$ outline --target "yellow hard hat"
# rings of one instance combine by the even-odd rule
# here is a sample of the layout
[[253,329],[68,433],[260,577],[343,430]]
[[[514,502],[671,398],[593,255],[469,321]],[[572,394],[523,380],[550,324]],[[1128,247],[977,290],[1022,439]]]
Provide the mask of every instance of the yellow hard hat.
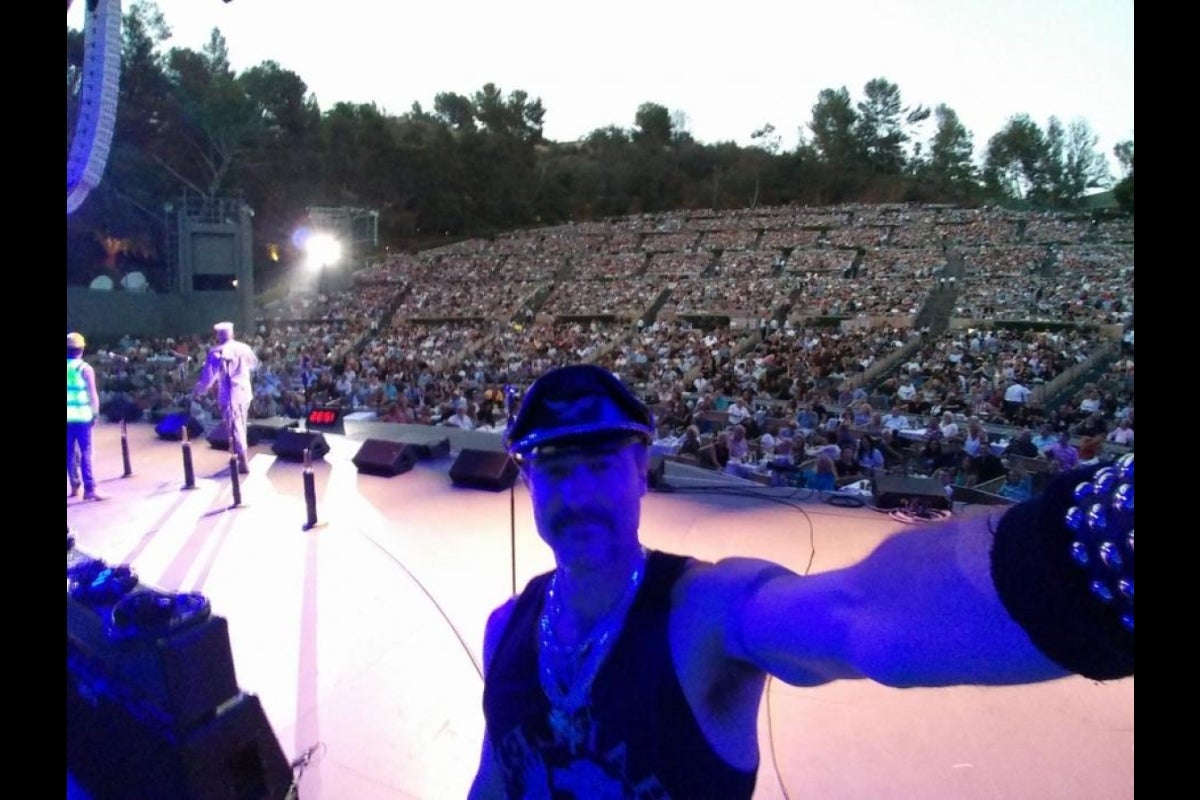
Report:
[[67,348],[83,349],[85,347],[86,343],[84,336],[77,332],[72,332],[67,334]]

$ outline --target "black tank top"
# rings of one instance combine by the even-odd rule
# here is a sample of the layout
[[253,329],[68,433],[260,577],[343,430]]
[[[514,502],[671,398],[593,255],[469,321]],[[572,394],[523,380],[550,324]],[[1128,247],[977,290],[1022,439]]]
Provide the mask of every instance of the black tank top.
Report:
[[597,798],[644,798],[686,800],[693,798],[750,799],[755,785],[756,770],[744,771],[731,766],[712,750],[692,713],[679,682],[670,651],[668,628],[671,589],[686,567],[687,557],[650,551],[644,579],[620,635],[596,677],[587,711],[593,725],[586,741],[574,747],[556,737],[548,722],[550,705],[541,688],[537,672],[538,621],[550,572],[533,578],[519,596],[488,671],[482,702],[489,735],[510,798],[543,797],[559,800],[593,800]]

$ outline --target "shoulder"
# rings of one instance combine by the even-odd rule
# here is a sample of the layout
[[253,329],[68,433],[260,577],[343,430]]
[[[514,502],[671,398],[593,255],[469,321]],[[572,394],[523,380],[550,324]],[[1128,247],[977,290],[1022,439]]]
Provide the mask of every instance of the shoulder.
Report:
[[492,611],[485,626],[483,656],[485,672],[488,667],[513,614],[517,598],[513,596],[503,604]]
[[748,594],[771,578],[792,573],[787,568],[765,559],[745,557],[731,557],[712,562],[692,558],[688,561],[675,585],[673,593],[673,612],[688,617],[708,620],[720,624],[724,612],[736,611]]

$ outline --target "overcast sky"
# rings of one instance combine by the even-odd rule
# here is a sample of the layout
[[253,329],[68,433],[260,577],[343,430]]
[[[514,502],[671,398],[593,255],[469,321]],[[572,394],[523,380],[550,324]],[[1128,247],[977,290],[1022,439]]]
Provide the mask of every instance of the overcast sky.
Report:
[[[1052,114],[1065,123],[1083,117],[1099,137],[1098,149],[1109,157],[1115,143],[1133,137],[1133,0],[762,0],[752,4],[662,0],[608,0],[590,5],[553,0],[457,0],[443,4],[385,0],[157,0],[174,37],[169,44],[200,50],[215,27],[225,36],[232,66],[237,72],[271,59],[300,76],[324,111],[341,101],[375,104],[389,114],[403,114],[416,102],[431,111],[436,93],[453,92],[469,96],[491,81],[506,95],[517,88],[544,103],[544,135],[552,141],[574,141],[605,125],[632,128],[638,105],[649,101],[686,114],[688,130],[697,141],[751,143],[751,133],[770,122],[787,150],[794,147],[821,89],[846,87],[857,103],[867,81],[880,76],[896,84],[906,105],[950,105],[973,136],[978,160],[990,138],[1016,113],[1028,113],[1044,130]],[[74,0],[67,16],[68,27],[82,28],[84,0]]]

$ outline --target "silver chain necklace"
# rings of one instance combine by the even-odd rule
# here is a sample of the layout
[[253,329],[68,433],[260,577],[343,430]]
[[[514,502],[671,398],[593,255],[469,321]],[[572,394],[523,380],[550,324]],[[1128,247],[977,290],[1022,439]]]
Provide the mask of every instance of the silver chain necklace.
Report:
[[549,724],[557,739],[568,743],[572,752],[587,739],[590,720],[588,709],[592,685],[605,658],[614,644],[636,596],[645,571],[647,549],[642,547],[621,598],[592,628],[582,642],[571,645],[562,644],[555,632],[556,622],[562,617],[562,600],[557,585],[557,570],[551,577],[547,585],[539,627],[538,673],[542,689],[551,706]]

